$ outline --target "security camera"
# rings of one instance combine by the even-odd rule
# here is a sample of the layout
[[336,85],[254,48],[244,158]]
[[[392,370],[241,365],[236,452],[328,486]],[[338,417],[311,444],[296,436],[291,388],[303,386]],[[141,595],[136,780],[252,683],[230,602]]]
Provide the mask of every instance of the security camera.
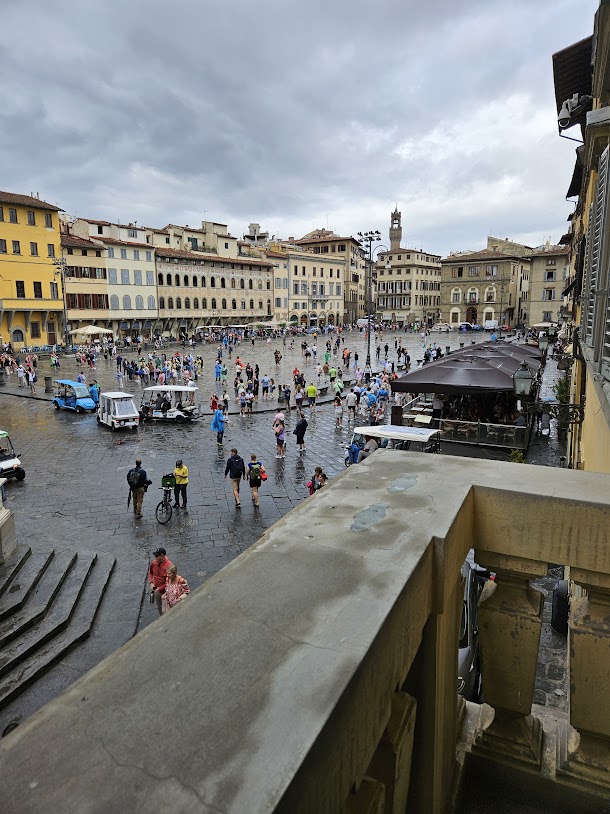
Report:
[[580,96],[577,92],[564,101],[558,116],[558,124],[560,130],[566,129],[577,123],[582,116],[592,109],[592,105],[593,101],[591,96],[584,95]]

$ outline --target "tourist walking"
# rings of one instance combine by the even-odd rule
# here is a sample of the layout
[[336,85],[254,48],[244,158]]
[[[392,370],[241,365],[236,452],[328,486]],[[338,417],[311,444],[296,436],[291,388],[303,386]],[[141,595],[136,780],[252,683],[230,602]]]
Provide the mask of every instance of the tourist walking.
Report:
[[174,494],[174,503],[173,508],[180,508],[180,497],[182,497],[182,508],[187,509],[187,496],[188,474],[188,469],[181,459],[176,461],[176,466],[173,473],[175,479]]
[[246,478],[244,460],[239,456],[236,448],[232,448],[230,457],[227,462],[224,475],[225,479],[229,475],[237,509],[240,507],[240,494],[239,492],[241,480]]
[[162,610],[162,597],[166,590],[167,576],[167,570],[172,564],[166,554],[166,548],[160,547],[153,552],[153,559],[150,564],[148,570],[148,577],[150,588],[150,598],[157,606],[158,611],[161,616]]
[[314,412],[316,411],[316,406],[315,408],[316,403],[317,389],[313,383],[314,382],[310,382],[309,386],[307,387],[306,392],[310,409]]
[[273,427],[276,439],[277,451],[276,459],[283,459],[285,456],[285,425],[283,419],[277,419],[274,423]]
[[166,584],[162,599],[162,613],[165,613],[179,602],[187,597],[190,591],[187,581],[184,577],[178,575],[177,566],[171,563],[167,568],[166,575]]
[[255,506],[259,507],[259,488],[265,475],[265,470],[263,464],[258,460],[256,454],[251,454],[251,460],[248,464],[248,479],[251,490],[252,500]]
[[[215,431],[217,435],[217,443],[222,446],[223,442],[223,437],[225,425],[225,418],[223,409],[217,408],[215,412],[210,426],[212,431]],[[228,410],[228,403],[227,405],[227,412]],[[223,407],[224,409],[224,402]]]
[[335,414],[336,428],[341,428],[343,421],[343,413],[344,411],[342,398],[340,393],[337,393],[334,399],[334,410]]
[[294,428],[293,433],[296,437],[296,443],[299,448],[300,453],[305,453],[305,446],[304,439],[308,424],[304,416],[301,415]]
[[136,459],[134,468],[130,469],[126,476],[130,490],[128,498],[128,506],[133,496],[133,508],[136,519],[140,519],[142,515],[143,498],[148,486],[153,482],[148,479],[146,471],[142,467],[142,463],[141,459]]

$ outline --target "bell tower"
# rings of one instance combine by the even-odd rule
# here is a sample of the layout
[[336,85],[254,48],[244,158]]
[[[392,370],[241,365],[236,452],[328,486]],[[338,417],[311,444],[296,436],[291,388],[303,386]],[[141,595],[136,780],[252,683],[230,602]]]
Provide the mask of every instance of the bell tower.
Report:
[[391,222],[389,231],[390,247],[392,251],[400,249],[401,240],[402,238],[401,215],[397,208],[391,214]]

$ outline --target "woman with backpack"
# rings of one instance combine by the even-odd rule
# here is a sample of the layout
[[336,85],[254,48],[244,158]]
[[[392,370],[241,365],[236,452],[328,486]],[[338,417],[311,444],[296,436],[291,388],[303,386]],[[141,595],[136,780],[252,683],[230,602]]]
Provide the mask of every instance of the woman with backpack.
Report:
[[248,464],[248,480],[251,490],[253,504],[257,507],[259,506],[259,494],[258,490],[261,484],[263,479],[266,479],[265,471],[264,467],[255,454],[251,454],[251,460]]

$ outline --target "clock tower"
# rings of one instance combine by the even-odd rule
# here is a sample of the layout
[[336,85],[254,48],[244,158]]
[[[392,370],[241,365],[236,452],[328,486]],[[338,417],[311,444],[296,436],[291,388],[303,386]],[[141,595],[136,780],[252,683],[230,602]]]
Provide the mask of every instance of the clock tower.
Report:
[[390,245],[391,250],[394,251],[400,249],[402,236],[401,218],[401,214],[396,207],[393,213],[391,213],[391,223],[389,231]]

